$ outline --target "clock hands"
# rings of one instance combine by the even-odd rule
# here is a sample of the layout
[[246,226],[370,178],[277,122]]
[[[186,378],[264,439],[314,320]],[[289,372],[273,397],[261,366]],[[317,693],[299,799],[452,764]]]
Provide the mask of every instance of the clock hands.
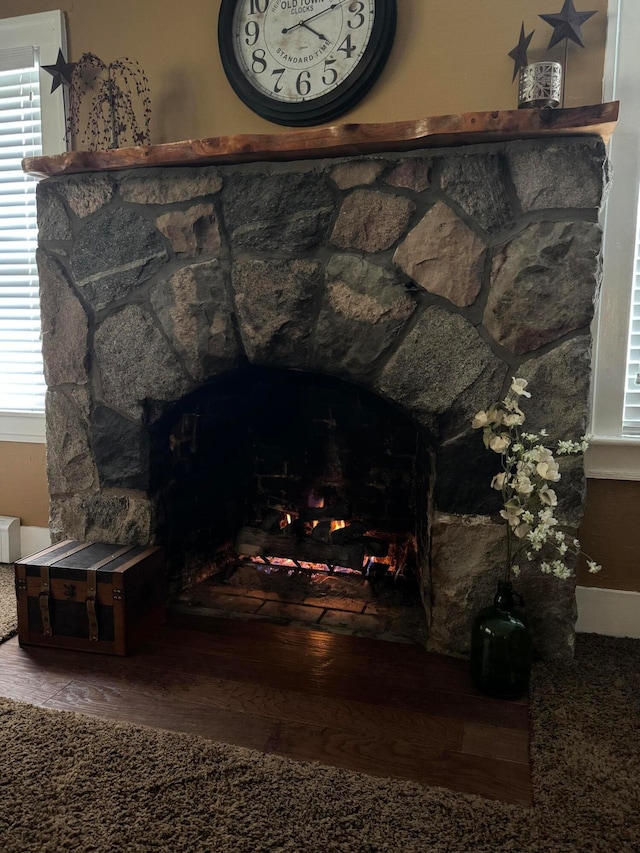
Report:
[[286,34],[298,27],[303,26],[312,29],[307,26],[308,22],[340,6],[345,0],[338,0],[328,7],[308,17],[304,20],[302,20],[290,27],[283,28],[282,33]]
[[306,21],[301,21],[300,26],[304,27],[313,33],[317,36],[322,40],[327,42],[330,40],[323,34],[318,32],[314,29],[308,25]]

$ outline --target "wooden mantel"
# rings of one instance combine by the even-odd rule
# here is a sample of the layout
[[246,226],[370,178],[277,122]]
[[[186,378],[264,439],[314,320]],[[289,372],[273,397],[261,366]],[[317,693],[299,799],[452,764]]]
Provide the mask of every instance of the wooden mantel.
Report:
[[469,113],[433,117],[411,121],[370,124],[348,124],[269,134],[228,136],[91,152],[83,151],[25,159],[21,165],[26,173],[45,177],[78,173],[162,166],[199,165],[295,160],[413,150],[438,147],[538,138],[547,136],[597,135],[608,141],[618,117],[619,102],[562,109],[531,109]]

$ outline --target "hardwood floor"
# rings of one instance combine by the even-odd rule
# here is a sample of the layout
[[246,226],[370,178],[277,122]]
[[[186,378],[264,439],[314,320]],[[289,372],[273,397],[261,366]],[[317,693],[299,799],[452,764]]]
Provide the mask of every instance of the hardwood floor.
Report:
[[532,804],[527,700],[508,702],[484,697],[471,686],[466,662],[426,653],[419,647],[259,622],[207,618],[177,613],[137,654],[124,658],[61,650],[20,647],[16,638],[0,646],[0,695],[42,706],[194,734],[297,759],[310,760],[380,776],[391,776],[526,805]]

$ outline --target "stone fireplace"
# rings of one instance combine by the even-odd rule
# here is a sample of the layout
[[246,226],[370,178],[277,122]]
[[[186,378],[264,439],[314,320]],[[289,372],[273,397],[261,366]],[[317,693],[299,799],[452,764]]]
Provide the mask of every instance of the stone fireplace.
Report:
[[[51,177],[38,185],[39,249],[47,403],[48,470],[52,537],[165,546],[172,594],[202,578],[228,549],[262,497],[297,503],[313,491],[348,507],[365,526],[412,543],[431,650],[465,655],[471,615],[491,599],[501,565],[504,530],[495,520],[499,496],[489,487],[499,463],[470,428],[472,414],[503,395],[514,374],[528,378],[533,396],[525,411],[530,429],[548,428],[555,438],[575,437],[586,429],[590,374],[590,324],[599,275],[601,234],[597,220],[605,181],[605,145],[596,135],[528,139],[467,146],[279,162],[128,169]],[[520,582],[531,614],[538,650],[545,656],[571,655],[575,614],[574,588],[531,568]],[[559,488],[562,523],[577,529],[582,513],[584,479],[580,460],[567,460]]]

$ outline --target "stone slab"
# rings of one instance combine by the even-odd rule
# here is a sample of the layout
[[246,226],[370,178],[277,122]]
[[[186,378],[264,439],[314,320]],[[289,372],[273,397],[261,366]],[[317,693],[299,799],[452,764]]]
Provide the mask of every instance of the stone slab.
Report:
[[392,247],[403,235],[415,206],[413,202],[404,196],[397,196],[387,192],[365,189],[352,191],[343,201],[331,237],[331,242],[340,248],[373,253],[384,251]]
[[455,305],[462,307],[472,305],[481,290],[486,245],[447,205],[439,201],[426,214],[396,250],[393,261],[424,290],[447,299]]

